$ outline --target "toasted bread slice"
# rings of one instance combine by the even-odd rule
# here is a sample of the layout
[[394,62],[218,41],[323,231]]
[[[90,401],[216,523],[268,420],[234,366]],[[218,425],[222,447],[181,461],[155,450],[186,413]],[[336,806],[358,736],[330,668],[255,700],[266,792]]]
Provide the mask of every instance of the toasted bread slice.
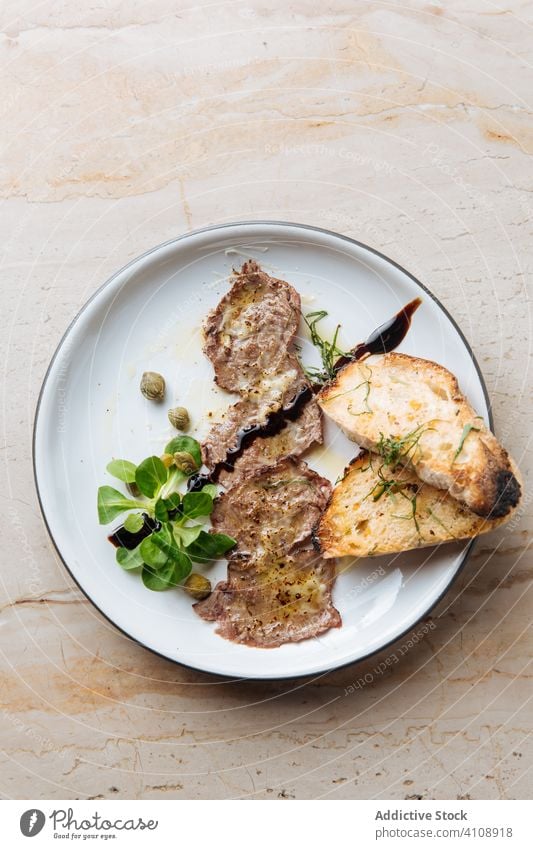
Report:
[[423,481],[450,494],[479,516],[497,518],[507,515],[519,502],[521,491],[515,468],[507,453],[461,393],[456,378],[445,368],[433,362],[402,354],[392,353],[384,356],[350,363],[317,396],[322,409],[360,446],[379,453],[383,459],[393,465],[409,465]]
[[505,522],[507,518],[487,520],[475,514],[445,492],[421,481],[411,468],[399,466],[393,469],[385,464],[379,455],[363,450],[349,466],[342,481],[337,485],[315,533],[315,541],[325,559],[349,555],[361,557],[389,554],[461,539],[474,537],[489,531]]

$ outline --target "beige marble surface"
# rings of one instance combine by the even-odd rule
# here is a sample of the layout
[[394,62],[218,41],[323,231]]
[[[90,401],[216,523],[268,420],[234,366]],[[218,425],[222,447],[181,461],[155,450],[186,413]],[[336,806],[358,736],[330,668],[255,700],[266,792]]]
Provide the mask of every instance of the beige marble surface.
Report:
[[[0,171],[1,218],[2,512],[0,793],[5,797],[64,798],[532,798],[530,583],[531,458],[527,455],[531,410],[531,310],[526,289],[532,269],[533,154],[532,49],[533,6],[526,2],[421,3],[297,0],[279,5],[260,0],[213,2],[97,0],[92,4],[8,0],[3,4],[0,49],[2,144]],[[334,229],[369,243],[399,261],[429,285],[459,321],[479,358],[492,398],[497,431],[521,464],[527,482],[523,511],[511,525],[483,539],[457,583],[432,616],[436,626],[383,675],[378,669],[383,657],[309,682],[229,684],[181,669],[132,644],[105,622],[75,588],[56,556],[41,521],[31,478],[31,429],[37,394],[49,359],[75,311],[110,273],[146,249],[193,227],[245,218],[290,219]]]

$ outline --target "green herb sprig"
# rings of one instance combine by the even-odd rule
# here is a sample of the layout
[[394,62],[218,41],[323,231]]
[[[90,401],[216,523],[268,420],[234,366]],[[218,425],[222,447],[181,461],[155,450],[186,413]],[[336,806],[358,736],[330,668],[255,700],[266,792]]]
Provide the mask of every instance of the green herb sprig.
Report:
[[428,508],[428,514],[437,522],[451,538],[455,539],[456,537],[449,527],[436,515],[434,511]]
[[417,516],[417,492],[411,496],[402,491],[401,495],[409,501],[411,508],[411,512],[405,516],[393,515],[393,519],[394,518],[405,520],[413,520],[416,531],[419,537],[421,536],[419,523]]
[[395,479],[387,479],[383,474],[381,469],[378,470],[378,475],[380,479],[375,485],[369,494],[374,502],[380,500],[383,495],[392,496],[397,493],[401,493],[405,486],[406,485]]
[[467,423],[464,427],[462,433],[459,444],[456,450],[452,462],[452,466],[456,460],[461,453],[463,449],[466,440],[471,431],[480,432],[481,428],[475,426],[471,423]]
[[370,378],[372,374],[372,369],[368,366],[366,366],[370,376],[355,387],[351,391],[356,391],[362,387],[365,387],[365,394],[363,400],[364,409],[362,411],[354,412],[353,410],[354,402],[349,402],[347,408],[350,415],[357,417],[363,415],[373,414],[373,411],[368,401],[371,390],[371,382]]
[[392,518],[403,519],[408,519],[413,521],[417,533],[420,537],[420,528],[417,515],[417,489],[413,495],[408,495],[405,490],[410,490],[412,485],[395,478],[386,476],[384,470],[386,466],[393,471],[401,464],[405,464],[409,460],[416,449],[423,434],[432,428],[426,425],[421,425],[402,437],[385,437],[382,432],[375,448],[383,461],[377,473],[379,480],[366,497],[372,497],[372,501],[378,501],[383,495],[394,498],[397,493],[410,502],[411,512],[404,516],[396,515]]
[[409,454],[413,454],[424,432],[433,429],[420,424],[419,426],[409,433],[402,437],[385,437],[383,433],[380,433],[380,438],[376,446],[377,451],[383,459],[384,463],[392,468],[396,467],[398,463],[409,458]]
[[393,518],[404,520],[404,519],[413,520],[417,534],[420,536],[420,528],[417,515],[417,502],[418,488],[414,487],[414,494],[410,495],[405,490],[413,491],[413,484],[393,478],[387,478],[383,472],[383,464],[377,471],[379,480],[365,498],[371,497],[374,502],[379,501],[382,496],[391,497],[395,502],[397,494],[409,502],[411,510],[408,515],[397,515],[391,514]]
[[[204,531],[204,524],[212,512],[217,491],[215,484],[206,483],[200,491],[180,492],[179,488],[189,477],[174,465],[167,466],[155,455],[147,458],[137,465],[127,460],[111,460],[106,470],[123,483],[136,486],[142,497],[133,499],[111,486],[101,486],[98,490],[97,507],[100,524],[108,524],[125,512],[129,513],[124,522],[124,530],[136,534],[145,524],[144,513],[153,520],[154,528],[133,550],[120,545],[116,551],[116,561],[125,571],[139,570],[144,586],[151,590],[162,591],[179,584],[190,575],[193,561],[205,563],[217,559],[227,553],[237,542],[225,534]],[[200,444],[190,436],[178,436],[165,446],[165,456],[187,451],[199,469],[202,463]]]
[[341,325],[337,325],[332,340],[328,341],[322,337],[317,327],[318,323],[328,316],[328,312],[324,310],[320,310],[311,312],[304,316],[305,323],[309,330],[312,343],[320,354],[323,368],[307,367],[302,365],[307,376],[313,383],[324,384],[335,377],[335,364],[340,357],[347,356],[347,353],[338,347],[337,341]]

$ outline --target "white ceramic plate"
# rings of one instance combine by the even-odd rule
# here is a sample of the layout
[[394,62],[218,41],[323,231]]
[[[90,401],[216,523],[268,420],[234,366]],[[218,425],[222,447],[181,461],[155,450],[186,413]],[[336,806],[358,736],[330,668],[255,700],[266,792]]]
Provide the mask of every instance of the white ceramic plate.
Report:
[[[194,668],[228,676],[277,678],[320,673],[369,656],[406,632],[432,608],[450,585],[466,558],[469,545],[455,544],[351,564],[344,562],[334,590],[334,601],[342,616],[343,626],[314,639],[266,651],[229,643],[215,634],[213,625],[200,620],[192,609],[190,599],[178,590],[157,593],[146,590],[137,575],[124,572],[115,564],[114,551],[107,540],[108,527],[98,526],[95,493],[101,484],[117,485],[104,469],[113,456],[139,461],[152,453],[159,454],[172,434],[165,411],[175,401],[189,408],[194,426],[191,434],[201,440],[208,426],[208,410],[216,416],[233,400],[214,386],[211,366],[202,353],[200,327],[206,314],[227,290],[231,269],[248,257],[256,257],[267,271],[292,283],[301,295],[303,310],[328,309],[331,327],[342,322],[341,346],[352,347],[414,297],[421,295],[424,301],[400,350],[441,363],[453,372],[473,406],[491,423],[484,382],[466,341],[444,308],[410,274],[368,247],[333,233],[300,225],[272,222],[248,222],[209,228],[180,238],[151,250],[114,275],[87,303],[65,334],[46,375],[39,402],[34,433],[35,476],[44,517],[57,550],[76,582],[102,613],[127,635],[160,655]],[[326,446],[311,452],[307,459],[311,466],[334,481],[356,450],[332,423],[326,423]],[[167,380],[167,404],[157,405],[143,399],[138,389],[141,373],[147,369],[161,372]],[[309,363],[317,358],[311,344],[302,340],[304,359]],[[226,574],[223,560],[209,574],[213,582]]]

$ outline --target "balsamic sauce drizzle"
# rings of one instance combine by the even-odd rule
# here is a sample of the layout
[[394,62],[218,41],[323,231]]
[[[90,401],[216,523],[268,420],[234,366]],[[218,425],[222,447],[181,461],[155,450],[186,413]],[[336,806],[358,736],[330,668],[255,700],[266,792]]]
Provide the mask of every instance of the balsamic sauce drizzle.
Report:
[[397,347],[404,339],[409,329],[413,315],[423,301],[418,297],[407,304],[394,316],[371,333],[365,342],[359,344],[346,355],[337,360],[334,367],[336,372],[349,363],[361,359],[365,356],[373,354],[389,353]]
[[112,543],[115,547],[123,547],[132,550],[138,546],[142,541],[154,531],[158,531],[161,526],[160,522],[150,517],[147,513],[142,513],[143,524],[139,531],[135,532],[131,532],[125,529],[123,525],[117,528],[112,534],[108,536],[108,541]]
[[266,423],[250,425],[240,430],[238,434],[235,447],[228,451],[224,460],[217,463],[209,474],[198,473],[189,478],[187,491],[198,491],[207,483],[216,482],[222,471],[232,472],[237,461],[256,438],[261,437],[271,437],[276,435],[284,428],[288,421],[295,421],[299,416],[304,406],[313,397],[313,390],[311,386],[307,385],[300,390],[287,406],[269,414]]

